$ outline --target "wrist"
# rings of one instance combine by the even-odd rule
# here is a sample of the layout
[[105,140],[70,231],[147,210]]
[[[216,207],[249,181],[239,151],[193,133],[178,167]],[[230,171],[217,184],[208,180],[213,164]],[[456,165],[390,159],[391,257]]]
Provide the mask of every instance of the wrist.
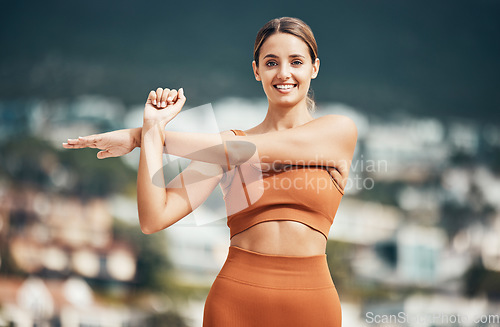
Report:
[[134,148],[139,147],[141,147],[142,132],[142,128],[140,127],[138,128],[133,128],[131,131],[131,135],[133,142]]
[[144,119],[143,122],[143,127],[146,126],[150,127],[153,126],[158,125],[163,129],[166,127],[167,123],[167,122],[159,120],[153,119]]
[[141,133],[141,143],[146,133],[150,132],[154,133],[151,135],[159,135],[164,146],[165,144],[164,131],[166,124],[162,123],[158,121],[148,120],[149,121],[144,120],[143,125],[140,135]]

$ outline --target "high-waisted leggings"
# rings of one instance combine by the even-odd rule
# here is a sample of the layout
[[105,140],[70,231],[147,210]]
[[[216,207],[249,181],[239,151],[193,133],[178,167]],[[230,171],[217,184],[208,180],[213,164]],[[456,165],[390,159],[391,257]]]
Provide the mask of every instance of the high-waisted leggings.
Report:
[[328,268],[325,254],[312,256],[287,256],[263,254],[231,246],[225,263],[210,290],[205,305],[203,327],[264,327],[268,326],[277,327],[292,327],[296,326],[313,327],[341,327],[341,310],[339,298]]

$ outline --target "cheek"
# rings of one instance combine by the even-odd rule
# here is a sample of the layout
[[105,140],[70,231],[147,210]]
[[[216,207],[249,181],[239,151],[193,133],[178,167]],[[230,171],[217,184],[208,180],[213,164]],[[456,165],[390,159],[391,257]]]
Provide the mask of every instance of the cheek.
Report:
[[260,75],[263,82],[271,82],[273,80],[274,76],[275,75],[271,72],[273,71],[265,71],[260,74]]
[[261,83],[262,83],[264,88],[271,88],[272,86],[273,79],[272,77],[265,74],[263,75],[261,75]]

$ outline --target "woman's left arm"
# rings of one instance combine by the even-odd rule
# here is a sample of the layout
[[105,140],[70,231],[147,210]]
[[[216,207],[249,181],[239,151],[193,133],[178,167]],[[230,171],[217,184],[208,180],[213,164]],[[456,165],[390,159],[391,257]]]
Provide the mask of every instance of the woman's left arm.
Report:
[[[223,165],[229,160],[231,165],[237,165],[250,161],[258,161],[264,163],[270,163],[329,166],[337,168],[342,175],[347,175],[353,156],[357,140],[357,127],[349,117],[338,115],[327,115],[297,127],[280,131],[275,131],[263,134],[242,136],[224,135],[222,139],[220,134],[192,133],[164,131],[166,152],[171,154],[195,160],[215,163]],[[228,156],[223,155],[225,146]]]
[[[353,121],[346,116],[334,115],[327,115],[295,128],[255,135],[237,136],[231,134],[222,136],[218,133],[211,134],[168,131],[163,131],[165,147],[167,153],[194,160],[223,165],[237,165],[247,162],[282,163],[287,164],[328,166],[337,168],[343,177],[347,176],[357,140],[357,130]],[[69,141],[64,147],[73,149],[91,147],[103,149],[98,155],[99,158],[118,156],[130,152],[133,148],[141,145],[142,129],[123,130],[89,136]],[[133,145],[122,151],[124,143]]]
[[[326,115],[298,127],[256,135],[239,136],[216,133],[195,133],[168,131],[163,130],[167,122],[175,116],[182,105],[178,106],[178,110],[163,110],[164,104],[159,108],[150,107],[145,113],[155,116],[159,114],[163,116],[163,122],[159,124],[163,133],[165,152],[174,155],[194,160],[223,165],[237,165],[247,162],[278,163],[304,165],[317,165],[334,167],[341,173],[343,177],[347,177],[357,140],[357,129],[353,121],[349,117],[338,115]],[[105,134],[99,134],[93,137],[87,137],[68,141],[67,148],[74,148],[96,147],[107,150],[107,148],[94,140]],[[163,90],[159,88],[156,92],[152,91],[148,99],[150,104],[156,105],[156,99]],[[136,129],[134,134],[139,135],[139,141],[143,131]],[[166,98],[165,94],[171,94],[165,91],[163,98]]]

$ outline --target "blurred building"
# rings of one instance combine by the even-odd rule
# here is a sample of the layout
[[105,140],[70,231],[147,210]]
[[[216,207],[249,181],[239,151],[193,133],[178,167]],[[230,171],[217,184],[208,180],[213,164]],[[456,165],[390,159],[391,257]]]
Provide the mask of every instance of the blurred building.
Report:
[[53,279],[43,279],[36,277],[30,277],[26,279],[14,278],[0,278],[0,302],[2,306],[0,310],[0,317],[19,327],[48,326],[76,327],[81,326],[130,326],[135,321],[142,319],[142,314],[135,312],[124,306],[112,306],[96,299],[92,290],[82,278],[72,277],[65,280]]
[[184,284],[199,285],[206,287],[210,286],[221,268],[227,256],[229,245],[229,229],[226,225],[226,220],[208,208],[202,206],[197,209],[195,215],[210,216],[200,221],[211,221],[211,223],[201,225],[197,224],[194,215],[192,214],[170,227],[166,231],[169,243],[168,255],[175,267],[177,279]]
[[102,199],[92,199],[85,203],[76,198],[62,196],[53,194],[49,195],[35,189],[23,189],[3,193],[0,201],[1,223],[1,231],[4,236],[3,242],[9,244],[8,250],[16,266],[22,271],[32,274],[42,273],[51,276],[58,276],[79,275],[83,277],[128,282],[134,279],[136,267],[136,259],[132,247],[126,243],[113,241],[112,218],[109,212],[106,201]]

